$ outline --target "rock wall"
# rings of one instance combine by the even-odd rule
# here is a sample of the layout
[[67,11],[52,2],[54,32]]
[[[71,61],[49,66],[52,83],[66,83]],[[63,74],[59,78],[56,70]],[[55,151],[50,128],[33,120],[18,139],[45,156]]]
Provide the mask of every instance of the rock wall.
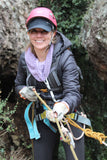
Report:
[[[36,7],[37,0],[0,0],[0,100],[3,99],[7,98],[8,95],[14,85],[14,80],[16,75],[18,60],[20,55],[24,50],[26,46],[28,39],[26,32],[25,22],[28,15],[31,10]],[[2,155],[0,155],[0,159],[4,159],[4,156],[8,160],[12,158],[16,160],[20,159],[20,158],[24,160],[26,159],[29,160],[28,156],[28,154],[26,158],[24,158],[26,153],[27,155],[28,153],[29,152],[25,150],[27,149],[21,145],[26,142],[26,146],[30,144],[29,139],[29,137],[26,126],[23,116],[24,110],[25,109],[24,104],[26,107],[26,105],[25,101],[23,106],[21,101],[16,112],[13,118],[14,120],[15,132],[11,133],[6,131],[7,121],[5,121],[3,125],[4,129],[4,131],[0,130],[0,148],[5,149],[4,155]],[[11,103],[7,106],[12,110],[15,103],[12,102],[13,101],[15,100],[15,95],[14,91],[10,94],[9,98],[11,99],[12,104]],[[29,153],[29,154],[31,158],[31,149]],[[8,116],[10,117],[7,117],[11,119],[11,115]],[[5,109],[7,108],[5,105]],[[3,105],[2,102],[1,105]]]
[[93,63],[97,72],[99,77],[106,82],[107,82],[107,1],[105,0],[95,0],[94,3],[91,4],[89,9],[83,19],[83,24],[84,24],[81,30],[80,39],[82,44],[88,52],[90,59]]
[[0,17],[0,74],[1,76],[6,75],[14,75],[16,74],[17,62],[18,59],[20,54],[22,53],[26,45],[28,38],[26,32],[25,21],[29,13],[32,9],[36,7],[36,0],[35,1],[29,0],[8,0],[10,1],[5,0],[1,0],[0,3],[0,12],[1,10]]
[[[0,65],[0,74],[1,76],[5,75],[16,75],[17,65],[18,60],[19,56],[23,51],[26,46],[26,45],[28,38],[26,33],[25,22],[26,18],[31,10],[32,9],[36,7],[36,5],[37,1],[28,0],[8,0],[10,1],[5,0],[1,0],[0,3],[0,8],[1,12],[0,17]],[[95,2],[91,4],[90,8],[89,9],[84,18],[84,23],[83,27],[81,31],[81,36],[80,34],[82,45],[85,47],[89,54],[90,58],[94,65],[98,73],[98,74],[102,80],[107,81],[107,5],[106,0],[95,0]]]

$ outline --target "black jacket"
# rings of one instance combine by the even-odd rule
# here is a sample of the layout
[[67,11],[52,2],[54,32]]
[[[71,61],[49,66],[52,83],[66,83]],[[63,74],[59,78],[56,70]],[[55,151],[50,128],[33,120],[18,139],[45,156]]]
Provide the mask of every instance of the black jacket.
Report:
[[[58,32],[57,33],[57,42],[54,46],[54,51],[53,55],[52,64],[53,64],[55,63],[58,57],[59,57],[59,60],[58,65],[54,65],[52,65],[51,70],[52,71],[54,67],[56,67],[55,69],[59,80],[61,84],[61,89],[57,90],[57,91],[53,91],[54,94],[56,99],[58,100],[67,102],[69,104],[71,111],[72,112],[73,112],[75,108],[79,106],[81,101],[80,87],[79,82],[79,76],[78,67],[76,63],[73,55],[69,48],[71,46],[71,42],[62,34]],[[54,103],[51,96],[49,92],[47,93],[40,92],[41,87],[42,88],[46,88],[46,86],[44,82],[39,82],[29,73],[25,60],[25,53],[22,53],[19,60],[18,69],[17,75],[15,81],[15,87],[17,95],[18,93],[23,87],[27,85],[31,86],[35,86],[36,90],[41,93],[42,94],[40,94],[43,99],[46,100],[47,103],[51,101],[53,105],[53,103]],[[51,88],[54,90],[55,86],[51,84]],[[50,81],[50,75],[48,78],[49,78]],[[52,82],[52,78],[51,76],[51,80]]]

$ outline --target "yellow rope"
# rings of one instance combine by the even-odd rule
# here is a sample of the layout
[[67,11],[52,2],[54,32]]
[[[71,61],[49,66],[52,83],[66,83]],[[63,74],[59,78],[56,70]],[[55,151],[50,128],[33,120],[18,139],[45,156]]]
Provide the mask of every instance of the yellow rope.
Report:
[[[107,136],[106,136],[102,133],[97,132],[93,132],[91,129],[87,128],[85,129],[81,127],[71,119],[66,117],[66,121],[67,119],[69,123],[75,127],[78,128],[84,132],[86,136],[93,138],[99,141],[101,145],[102,144],[105,144],[106,146],[106,143],[104,143],[107,137]],[[58,120],[56,117],[56,123],[58,127],[60,133],[63,139],[63,141],[69,144],[70,144],[69,141],[70,143],[70,139],[66,137],[65,139],[63,132],[62,134],[62,131]],[[47,107],[48,110],[52,110],[51,109],[46,103],[39,95],[36,91],[35,89],[33,90],[35,94],[41,102],[43,104]],[[78,160],[77,156],[72,145],[70,145],[70,148],[74,157],[75,160]]]
[[[60,126],[58,119],[56,117],[55,121],[56,119],[56,123],[58,127],[58,129],[64,142],[68,143],[69,144],[70,143],[70,139],[67,137],[65,138]],[[41,102],[43,104],[47,107],[48,110],[52,110],[51,109],[46,103],[39,95],[36,91],[37,90],[33,89],[34,92],[37,97]],[[75,160],[78,160],[78,158],[76,154],[72,145],[70,145],[70,148],[71,150]]]
[[77,128],[78,128],[84,132],[86,136],[93,138],[99,141],[101,145],[102,144],[105,144],[102,142],[106,142],[105,141],[107,137],[107,136],[106,136],[102,133],[98,132],[94,132],[94,131],[88,128],[85,129],[80,127],[78,124],[71,119],[70,118],[66,118],[70,124]]
[[75,159],[76,160],[78,160],[78,158],[76,154],[72,145],[70,145],[70,148]]

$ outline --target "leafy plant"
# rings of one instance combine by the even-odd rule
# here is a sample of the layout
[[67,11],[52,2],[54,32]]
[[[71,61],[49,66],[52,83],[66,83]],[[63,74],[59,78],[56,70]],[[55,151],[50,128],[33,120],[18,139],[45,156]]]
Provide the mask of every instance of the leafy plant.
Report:
[[82,24],[82,18],[87,9],[87,8],[92,1],[93,0],[63,0],[58,1],[56,0],[41,0],[38,2],[38,6],[44,6],[49,8],[53,11],[57,21],[58,25],[58,31],[59,31],[66,35],[72,42],[73,48],[76,49],[81,46],[77,37],[77,35],[79,35]]
[[6,99],[1,101],[0,104],[0,130],[4,130],[5,128],[5,131],[9,132],[14,131],[13,120],[12,116],[16,111],[17,105],[14,106],[13,110],[9,110],[11,109],[7,106],[6,107],[8,99],[7,97]]
[[13,120],[12,115],[16,112],[17,104],[12,108],[14,109],[10,109],[8,105],[8,99],[11,93],[11,91],[8,96],[5,100],[1,100],[0,103],[0,138],[1,136],[0,143],[0,160],[5,160],[5,156],[6,152],[5,149],[5,145],[2,139],[3,138],[4,140],[3,136],[4,138],[6,134],[10,132],[14,132],[15,131],[14,118]]

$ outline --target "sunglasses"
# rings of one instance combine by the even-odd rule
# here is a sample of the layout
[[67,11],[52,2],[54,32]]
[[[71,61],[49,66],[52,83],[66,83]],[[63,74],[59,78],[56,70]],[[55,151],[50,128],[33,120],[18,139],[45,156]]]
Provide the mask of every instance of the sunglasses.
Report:
[[44,35],[49,33],[49,32],[45,30],[39,31],[35,29],[31,29],[29,32],[29,33],[34,34],[38,34],[39,33]]

